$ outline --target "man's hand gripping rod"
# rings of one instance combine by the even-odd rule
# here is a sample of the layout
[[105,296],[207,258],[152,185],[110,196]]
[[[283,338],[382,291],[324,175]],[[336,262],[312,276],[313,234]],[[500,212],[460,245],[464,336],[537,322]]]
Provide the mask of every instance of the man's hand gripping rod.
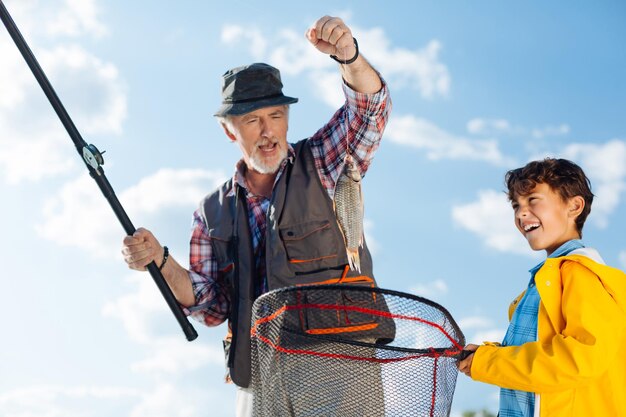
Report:
[[[132,235],[136,230],[116,196],[101,167],[104,162],[102,155],[95,146],[84,141],[51,85],[49,81],[7,10],[2,0],[0,0],[0,17],[19,50],[30,68],[75,145],[76,149],[83,159],[91,176],[95,180],[103,194],[108,201],[127,234]],[[197,333],[184,314],[155,262],[152,262],[146,267],[182,329],[189,342],[197,338]]]

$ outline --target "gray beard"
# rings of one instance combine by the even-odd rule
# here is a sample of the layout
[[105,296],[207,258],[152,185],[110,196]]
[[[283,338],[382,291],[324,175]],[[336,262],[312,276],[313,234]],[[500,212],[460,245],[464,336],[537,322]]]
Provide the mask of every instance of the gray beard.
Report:
[[253,153],[250,158],[250,168],[259,173],[264,174],[273,174],[277,172],[280,167],[282,163],[287,157],[287,149],[280,147],[280,158],[277,159],[275,163],[269,164],[265,163],[262,158],[258,158],[259,151],[258,150]]

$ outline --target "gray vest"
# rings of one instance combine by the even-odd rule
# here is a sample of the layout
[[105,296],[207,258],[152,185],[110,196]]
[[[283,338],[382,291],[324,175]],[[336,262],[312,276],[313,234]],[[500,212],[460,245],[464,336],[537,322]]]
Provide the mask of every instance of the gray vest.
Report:
[[[266,269],[269,290],[300,284],[313,284],[341,277],[348,262],[344,240],[336,220],[332,201],[321,184],[308,141],[303,140],[294,145],[295,157],[293,164],[289,163],[274,188],[267,215],[266,248]],[[254,258],[244,189],[231,194],[233,183],[232,178],[201,202],[203,218],[206,224],[220,273],[230,295],[231,305],[229,324],[233,333],[232,342],[227,353],[230,376],[238,386],[248,387],[250,379],[250,340],[251,312],[259,279],[256,275]],[[349,270],[347,277],[365,276],[373,280],[372,259],[365,242],[360,251],[361,273]]]

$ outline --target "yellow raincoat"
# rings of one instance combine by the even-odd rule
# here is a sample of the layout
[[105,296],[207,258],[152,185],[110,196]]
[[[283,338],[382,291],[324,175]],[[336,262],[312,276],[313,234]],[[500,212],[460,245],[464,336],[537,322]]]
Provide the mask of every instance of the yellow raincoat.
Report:
[[[471,377],[476,380],[506,388],[538,393],[540,417],[566,416],[571,417],[593,416],[606,417],[626,417],[626,274],[620,270],[597,263],[585,256],[570,255],[557,258],[549,258],[534,277],[541,300],[539,308],[537,341],[517,346],[504,347],[485,345],[477,349],[471,366]],[[519,298],[513,303],[509,313],[510,318]]]

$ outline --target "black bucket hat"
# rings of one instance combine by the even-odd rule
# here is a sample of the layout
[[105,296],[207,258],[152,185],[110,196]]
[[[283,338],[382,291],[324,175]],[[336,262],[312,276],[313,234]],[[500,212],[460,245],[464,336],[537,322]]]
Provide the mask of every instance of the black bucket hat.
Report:
[[254,63],[249,65],[233,68],[224,73],[222,77],[222,105],[213,116],[240,115],[265,107],[296,103],[299,99],[283,95],[282,86],[279,70],[265,63]]

